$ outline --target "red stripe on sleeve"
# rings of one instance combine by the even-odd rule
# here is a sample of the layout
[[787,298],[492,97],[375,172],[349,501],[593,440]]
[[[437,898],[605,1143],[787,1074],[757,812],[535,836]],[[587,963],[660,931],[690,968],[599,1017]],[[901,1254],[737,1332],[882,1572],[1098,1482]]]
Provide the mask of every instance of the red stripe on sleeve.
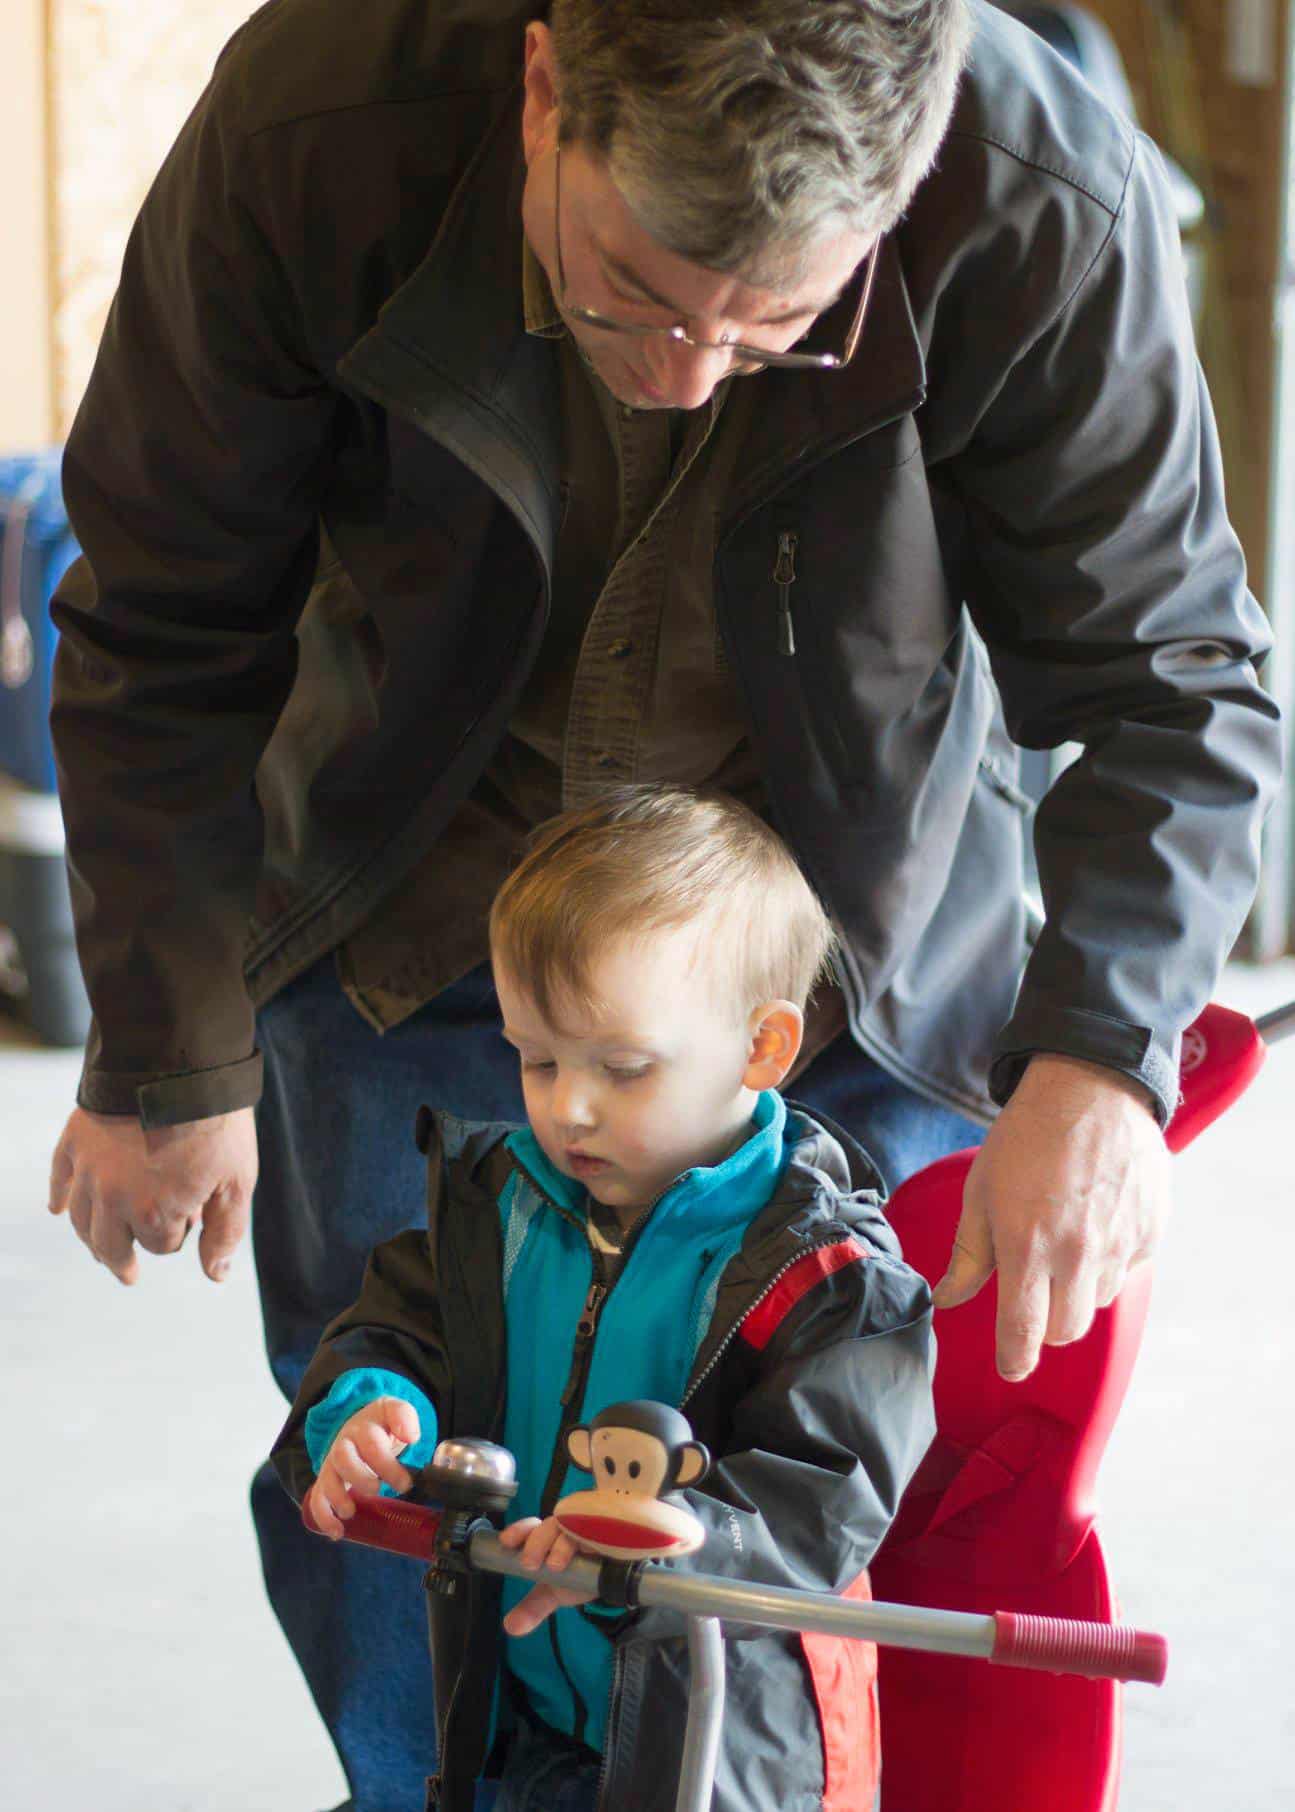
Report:
[[866,1261],[867,1251],[859,1242],[851,1238],[806,1254],[792,1265],[768,1294],[749,1311],[739,1328],[742,1339],[757,1351],[763,1349],[794,1306],[814,1287],[836,1271],[852,1263]]

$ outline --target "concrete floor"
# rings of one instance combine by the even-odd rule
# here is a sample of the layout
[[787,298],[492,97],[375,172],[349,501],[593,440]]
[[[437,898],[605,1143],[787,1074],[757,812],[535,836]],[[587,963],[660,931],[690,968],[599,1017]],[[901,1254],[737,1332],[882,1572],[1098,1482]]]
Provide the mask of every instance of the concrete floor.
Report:
[[[13,1023],[0,1021],[0,1346],[10,1473],[0,1497],[0,1772],[8,1805],[31,1812],[314,1812],[342,1798],[343,1783],[289,1654],[263,1602],[244,1484],[277,1429],[282,1409],[263,1369],[251,1269],[246,1253],[221,1290],[204,1281],[191,1250],[169,1261],[147,1260],[139,1287],[123,1291],[45,1211],[48,1156],[75,1089],[76,1057],[40,1049]],[[1177,1199],[1139,1369],[1103,1472],[1103,1533],[1128,1619],[1167,1633],[1173,1654],[1166,1687],[1129,1689],[1123,1812],[1288,1811],[1295,1805],[1289,1620],[1295,1612],[1295,1574],[1289,1537],[1295,1485],[1295,1337],[1286,1292],[1295,1273],[1295,1191],[1284,1139],[1295,1114],[1295,1046],[1278,1050],[1244,1102],[1177,1161]],[[1230,970],[1218,997],[1251,1013],[1295,996],[1295,962],[1264,971]]]

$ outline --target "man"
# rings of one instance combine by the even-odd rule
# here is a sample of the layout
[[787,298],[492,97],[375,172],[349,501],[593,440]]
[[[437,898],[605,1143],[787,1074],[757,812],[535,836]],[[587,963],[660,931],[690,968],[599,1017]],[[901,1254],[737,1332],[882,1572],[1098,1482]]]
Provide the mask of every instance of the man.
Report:
[[[1252,669],[1267,642],[1225,514],[1214,432],[1193,353],[1173,220],[1155,153],[1019,26],[963,0],[754,0],[718,15],[693,0],[557,0],[548,21],[392,0],[358,9],[276,0],[236,36],[145,205],[66,464],[65,491],[86,558],[62,589],[54,722],[83,965],[96,1015],[77,1107],[55,1157],[51,1202],[123,1282],[199,1224],[203,1267],[220,1277],[243,1231],[261,1143],[255,1238],[272,1364],[290,1395],[322,1323],[353,1296],[362,1252],[419,1214],[417,1160],[403,1129],[419,1099],[473,1117],[521,1116],[485,970],[485,905],[534,822],[626,779],[703,781],[742,796],[781,827],[842,935],[840,987],[817,1005],[795,1094],[856,1130],[894,1182],[998,1116],[972,1175],[942,1303],[1000,1273],[999,1368],[1023,1377],[1044,1343],[1077,1339],[1159,1232],[1178,1034],[1207,997],[1254,889],[1257,826],[1276,779],[1277,727]],[[269,1590],[337,1741],[361,1812],[414,1806],[431,1741],[416,1615],[370,1558],[306,1552],[285,1503],[262,1477],[254,1499]],[[1085,747],[1039,811],[1036,839],[1047,921],[1028,962],[1020,880],[1024,815],[985,650],[1017,743]]]

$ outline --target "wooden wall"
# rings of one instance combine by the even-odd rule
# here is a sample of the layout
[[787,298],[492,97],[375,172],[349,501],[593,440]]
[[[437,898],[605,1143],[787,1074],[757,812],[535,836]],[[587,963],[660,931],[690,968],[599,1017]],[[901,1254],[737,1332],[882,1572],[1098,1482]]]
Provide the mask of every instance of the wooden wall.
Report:
[[0,268],[6,275],[0,294],[0,454],[25,451],[50,444],[55,430],[52,335],[50,329],[51,288],[48,172],[48,138],[44,0],[4,0],[3,46],[0,50],[0,166],[6,175],[6,197],[0,213]]
[[90,372],[106,313],[116,286],[127,235],[151,180],[208,78],[218,50],[253,9],[256,0],[47,0],[52,167],[53,315],[56,426],[60,435],[67,431]]
[[1107,26],[1120,48],[1137,99],[1140,124],[1195,178],[1211,205],[1206,243],[1213,257],[1213,279],[1199,341],[1224,444],[1230,512],[1247,552],[1252,588],[1267,602],[1270,461],[1276,376],[1275,327],[1282,277],[1280,244],[1286,99],[1284,89],[1293,0],[1084,0]]

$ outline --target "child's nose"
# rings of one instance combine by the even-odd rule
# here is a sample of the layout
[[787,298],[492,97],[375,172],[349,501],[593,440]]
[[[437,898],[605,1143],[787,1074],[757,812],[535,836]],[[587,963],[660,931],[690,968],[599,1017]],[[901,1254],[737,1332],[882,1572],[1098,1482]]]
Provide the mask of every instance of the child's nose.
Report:
[[576,1075],[558,1075],[553,1098],[553,1112],[560,1125],[570,1132],[593,1125],[595,1116],[592,1091],[586,1079]]

